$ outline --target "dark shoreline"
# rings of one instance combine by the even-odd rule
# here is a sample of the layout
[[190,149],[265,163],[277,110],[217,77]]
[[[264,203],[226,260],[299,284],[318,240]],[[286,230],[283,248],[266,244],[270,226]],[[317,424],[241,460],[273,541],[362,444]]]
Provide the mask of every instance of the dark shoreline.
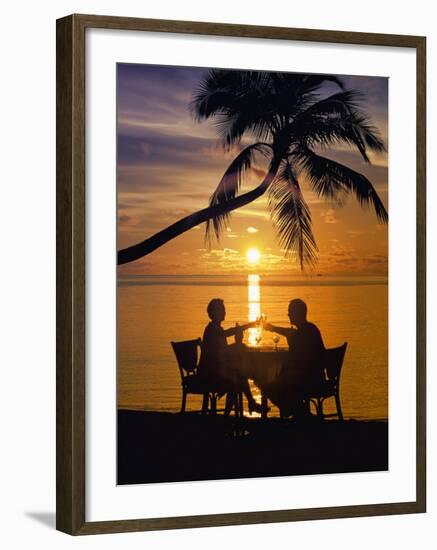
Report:
[[118,410],[118,431],[117,484],[126,484],[226,479],[333,473],[383,471],[388,469],[388,422],[382,421],[327,420],[321,421],[314,419],[298,422],[273,418],[264,421],[257,419],[202,415],[193,413],[181,414],[123,410]]

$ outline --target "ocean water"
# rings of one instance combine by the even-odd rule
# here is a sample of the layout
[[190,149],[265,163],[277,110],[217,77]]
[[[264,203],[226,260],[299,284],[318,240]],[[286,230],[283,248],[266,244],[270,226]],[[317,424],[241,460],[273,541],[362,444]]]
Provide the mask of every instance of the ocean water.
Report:
[[[388,286],[383,279],[332,279],[319,277],[297,280],[252,274],[245,276],[138,276],[120,277],[118,283],[117,370],[117,402],[119,408],[160,411],[178,411],[181,403],[180,375],[170,342],[201,337],[208,320],[206,306],[210,299],[217,297],[224,300],[226,308],[225,328],[255,319],[264,313],[270,323],[288,326],[287,307],[291,299],[302,298],[308,305],[308,319],[319,327],[326,347],[336,347],[347,341],[348,345],[341,378],[341,396],[345,418],[366,419],[388,419],[388,331],[387,314]],[[274,346],[273,333],[252,328],[245,333],[245,343],[251,346]],[[200,397],[188,395],[187,410],[200,409]],[[260,394],[259,389],[252,385],[252,391],[258,400]],[[277,345],[282,349],[287,344],[281,336]],[[329,413],[331,407],[328,400],[324,409]],[[270,415],[277,415],[278,411],[273,406]]]

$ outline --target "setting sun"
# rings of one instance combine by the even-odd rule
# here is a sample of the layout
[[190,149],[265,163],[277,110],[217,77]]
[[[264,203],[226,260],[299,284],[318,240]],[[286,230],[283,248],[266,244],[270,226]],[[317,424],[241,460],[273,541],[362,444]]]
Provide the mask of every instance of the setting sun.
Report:
[[261,254],[259,250],[256,248],[251,248],[247,250],[246,256],[249,263],[253,264],[257,264],[259,263],[261,258]]

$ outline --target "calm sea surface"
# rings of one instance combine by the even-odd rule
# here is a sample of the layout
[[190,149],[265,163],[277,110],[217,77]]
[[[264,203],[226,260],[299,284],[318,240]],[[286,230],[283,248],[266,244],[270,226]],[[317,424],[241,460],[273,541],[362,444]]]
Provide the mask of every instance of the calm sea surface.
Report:
[[[223,327],[233,326],[237,320],[241,324],[265,314],[270,323],[288,326],[287,307],[290,299],[301,298],[308,304],[308,318],[320,328],[326,347],[337,347],[347,340],[348,346],[342,373],[341,390],[343,409],[346,418],[367,419],[380,419],[388,417],[388,366],[387,283],[377,279],[357,279],[331,280],[324,277],[293,281],[253,274],[241,278],[230,276],[132,276],[118,279],[118,407],[123,408],[162,411],[178,411],[181,403],[180,375],[170,342],[201,337],[208,320],[205,307],[211,298],[218,297],[224,299],[227,313]],[[258,328],[246,332],[245,340],[248,345],[273,346],[273,334]],[[187,410],[200,408],[200,398],[188,395]],[[281,337],[278,346],[286,347],[285,339]],[[253,386],[253,394],[259,397],[259,390]],[[278,414],[273,407],[270,414]]]

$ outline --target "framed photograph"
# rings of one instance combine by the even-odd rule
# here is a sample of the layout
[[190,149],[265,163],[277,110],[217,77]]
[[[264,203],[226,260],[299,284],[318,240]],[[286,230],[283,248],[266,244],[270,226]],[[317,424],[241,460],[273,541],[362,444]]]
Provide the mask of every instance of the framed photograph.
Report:
[[412,513],[426,511],[425,246],[426,41],[424,37],[79,15],[57,20],[57,529],[73,535]]

